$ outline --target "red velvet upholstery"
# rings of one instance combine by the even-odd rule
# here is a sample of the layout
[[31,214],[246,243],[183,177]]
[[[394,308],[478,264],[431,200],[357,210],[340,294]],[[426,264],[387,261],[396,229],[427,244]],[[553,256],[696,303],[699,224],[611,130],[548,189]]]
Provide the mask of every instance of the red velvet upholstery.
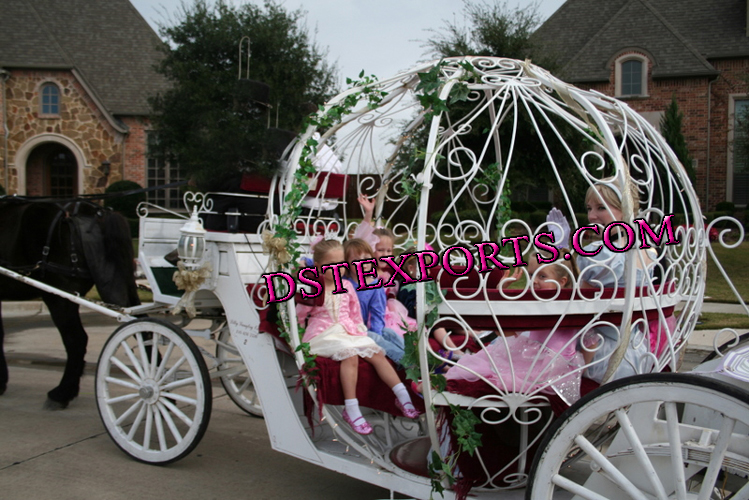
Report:
[[[370,363],[360,358],[357,385],[357,398],[361,406],[383,411],[398,416],[402,415],[395,405],[395,396],[391,389],[381,380]],[[317,357],[316,361],[319,378],[317,382],[317,398],[320,403],[335,405],[344,405],[344,399],[340,382],[340,362],[327,358]],[[411,391],[410,382],[406,382],[404,370],[398,370],[397,372],[401,380],[405,383],[414,405],[420,412],[424,411],[423,399]]]
[[343,198],[346,192],[348,181],[348,175],[325,172],[320,172],[317,176],[317,183],[315,189],[309,191],[307,196],[314,197],[318,195],[318,194],[325,184],[327,178],[327,186],[325,192],[322,196],[324,198]]

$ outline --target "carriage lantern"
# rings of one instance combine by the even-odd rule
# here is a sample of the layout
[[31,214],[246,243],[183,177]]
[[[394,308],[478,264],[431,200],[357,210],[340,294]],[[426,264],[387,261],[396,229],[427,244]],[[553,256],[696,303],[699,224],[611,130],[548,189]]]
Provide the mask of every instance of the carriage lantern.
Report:
[[181,234],[178,244],[178,254],[180,259],[184,262],[187,267],[195,267],[203,255],[205,246],[205,231],[198,216],[197,206],[193,211],[189,220],[180,228]]

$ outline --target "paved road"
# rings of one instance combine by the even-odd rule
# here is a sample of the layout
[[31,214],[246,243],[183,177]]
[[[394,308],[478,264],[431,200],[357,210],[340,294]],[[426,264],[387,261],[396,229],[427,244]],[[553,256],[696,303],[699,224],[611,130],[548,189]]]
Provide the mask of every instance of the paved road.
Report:
[[[0,500],[85,499],[218,499],[249,498],[362,499],[390,498],[387,491],[320,468],[271,450],[263,420],[247,416],[226,397],[219,383],[215,385],[211,423],[200,445],[185,459],[165,467],[156,467],[135,462],[118,449],[106,433],[96,410],[94,388],[94,367],[103,344],[118,325],[115,321],[95,313],[83,313],[83,320],[90,337],[86,374],[82,380],[81,394],[66,411],[52,412],[41,410],[47,391],[57,384],[61,376],[65,356],[60,338],[46,314],[35,314],[38,310],[12,310],[4,308],[7,356],[10,364],[10,382],[8,390],[0,399]],[[688,350],[682,371],[686,371],[704,357],[710,335],[695,333],[695,339],[704,344]]]
[[135,462],[118,449],[106,433],[96,410],[94,387],[94,366],[103,343],[117,326],[116,322],[97,314],[83,314],[84,322],[91,339],[87,359],[88,365],[79,397],[65,411],[53,412],[41,410],[47,391],[56,385],[61,377],[64,352],[59,335],[51,328],[48,316],[5,318],[6,334],[6,349],[10,363],[10,383],[6,394],[0,397],[0,498],[4,500],[165,499],[195,500],[248,498],[253,499],[372,499],[389,498],[389,492],[271,450],[264,420],[245,415],[225,396],[220,384],[214,387],[214,398],[211,422],[201,443],[189,456],[178,462],[164,467],[156,467]]

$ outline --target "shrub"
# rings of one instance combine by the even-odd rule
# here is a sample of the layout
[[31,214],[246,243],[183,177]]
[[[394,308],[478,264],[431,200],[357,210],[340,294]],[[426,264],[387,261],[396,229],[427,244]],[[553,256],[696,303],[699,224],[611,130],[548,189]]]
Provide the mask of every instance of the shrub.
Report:
[[[115,211],[120,213],[125,217],[129,219],[137,218],[136,209],[139,203],[146,200],[146,194],[141,192],[136,194],[107,198],[104,201],[104,206],[111,208]],[[105,193],[108,194],[119,193],[141,189],[140,185],[132,181],[122,180],[113,183],[106,188]]]
[[714,209],[718,212],[724,212],[728,215],[732,215],[735,211],[735,204],[731,202],[725,201],[718,203]]

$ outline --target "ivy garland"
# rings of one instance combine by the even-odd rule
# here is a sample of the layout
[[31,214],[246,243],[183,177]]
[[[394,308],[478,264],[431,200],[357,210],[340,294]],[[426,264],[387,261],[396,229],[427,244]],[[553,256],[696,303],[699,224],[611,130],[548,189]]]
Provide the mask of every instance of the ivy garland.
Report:
[[[281,216],[274,228],[276,238],[283,238],[287,244],[287,251],[291,257],[289,263],[280,263],[283,269],[289,271],[301,257],[301,245],[297,240],[294,222],[301,213],[301,201],[309,190],[308,178],[316,172],[312,160],[317,151],[318,142],[310,137],[303,147],[292,185],[284,200],[287,207],[292,207]],[[443,458],[434,450],[429,469],[433,492],[444,492],[443,479],[447,478],[451,485],[455,480],[452,471],[459,454],[465,452],[473,455],[481,443],[481,434],[475,430],[479,420],[471,411],[456,405],[450,405],[450,411],[453,417],[452,426],[459,447],[454,454]],[[439,96],[443,83],[440,78],[442,69],[448,63],[442,60],[429,71],[419,74],[420,82],[416,89],[419,101],[426,111],[425,122],[449,110],[448,104],[467,100],[470,92],[466,82],[480,76],[472,64],[466,61],[459,63],[465,72],[458,83],[453,86],[446,101]],[[377,109],[387,93],[373,86],[379,81],[374,75],[366,76],[362,70],[358,80],[347,79],[348,88],[362,87],[359,91],[350,94],[342,102],[330,107],[326,112],[321,105],[320,112],[305,119],[304,129],[314,126],[318,128],[328,128],[338,123],[353,110],[363,96],[366,100],[368,109]],[[408,330],[405,336],[405,353],[402,361],[408,379],[416,381],[420,378],[418,347],[420,336],[418,330]],[[404,193],[418,202],[423,182],[412,171],[417,159],[426,160],[426,152],[415,150],[407,167],[401,172]],[[309,354],[309,343],[301,343],[296,350],[302,352],[304,360],[302,369],[303,383],[307,386],[314,383],[317,372],[316,356]],[[427,293],[427,313],[425,327],[428,332],[435,323],[437,306],[442,300],[442,296],[436,288]],[[445,392],[447,383],[444,376],[433,371],[442,362],[429,353],[430,386],[440,392]],[[289,341],[286,312],[282,310],[281,336]],[[493,171],[487,180],[494,181]],[[437,162],[443,157],[437,155]]]
[[[284,200],[287,211],[282,214],[274,228],[275,232],[273,236],[285,242],[285,248],[291,259],[286,262],[277,261],[283,271],[291,271],[301,258],[302,246],[297,240],[297,234],[295,230],[295,222],[301,213],[301,202],[309,190],[309,180],[316,172],[312,159],[317,152],[318,141],[310,137],[303,147],[291,187]],[[369,109],[376,109],[388,93],[374,87],[378,80],[374,75],[366,76],[362,70],[357,81],[347,78],[346,82],[350,89],[361,87],[361,89],[348,95],[343,101],[326,109],[321,105],[318,113],[310,115],[303,121],[303,130],[308,130],[312,127],[327,128],[334,126],[350,113],[363,96]],[[314,385],[318,370],[315,360],[316,356],[309,353],[309,343],[301,343],[295,350],[302,353],[304,361],[301,371],[305,386]],[[289,319],[285,308],[281,308],[280,336],[289,342],[290,338],[287,327]],[[304,331],[300,328],[300,339]]]
[[[475,430],[480,421],[471,410],[450,404],[449,408],[452,418],[452,431],[458,446],[454,453],[443,458],[436,450],[432,451],[429,469],[432,491],[444,496],[443,480],[447,479],[451,486],[456,481],[453,472],[458,456],[462,453],[474,454],[481,444],[481,434]],[[417,97],[425,110],[425,123],[449,109],[448,104],[467,100],[470,93],[467,81],[481,77],[470,62],[464,61],[459,64],[465,71],[458,82],[452,87],[447,100],[441,99],[440,94],[443,84],[440,78],[442,69],[447,63],[443,60],[427,72],[419,74],[420,82],[415,91],[422,93]],[[413,381],[418,381],[420,376],[418,347],[421,337],[418,330],[408,330],[405,336],[405,354],[400,363],[406,367],[406,377]],[[417,160],[427,161],[426,152],[415,150],[402,174],[403,192],[418,203],[423,185],[423,180],[413,172]],[[427,308],[424,329],[430,332],[438,317],[436,308],[442,300],[442,296],[435,282],[425,283],[425,300]],[[445,375],[435,373],[435,368],[443,363],[429,352],[427,356],[430,375],[429,386],[440,393],[446,391],[447,383]],[[497,186],[501,177],[498,167],[496,164],[489,166],[485,174],[487,183]],[[501,196],[500,215],[502,219],[509,219],[509,194]],[[437,153],[435,162],[445,158]]]

